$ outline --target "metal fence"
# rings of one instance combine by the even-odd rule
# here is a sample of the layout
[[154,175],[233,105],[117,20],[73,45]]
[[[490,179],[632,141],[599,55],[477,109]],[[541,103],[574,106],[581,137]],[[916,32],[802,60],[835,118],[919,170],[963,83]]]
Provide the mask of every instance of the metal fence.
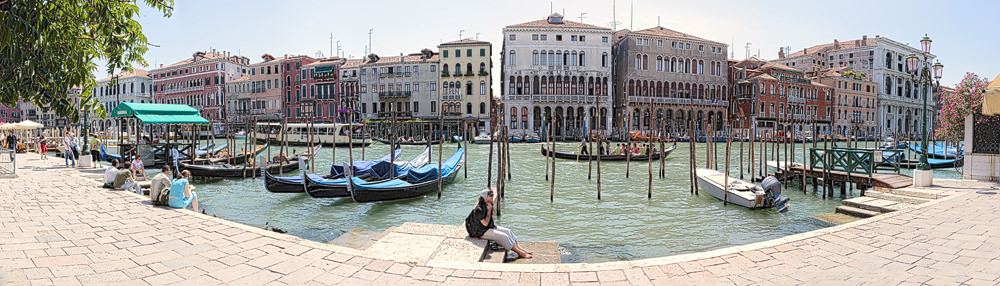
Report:
[[6,149],[0,148],[0,178],[5,178],[16,177],[15,173],[16,169],[15,159],[16,154],[13,149]]
[[[973,124],[973,153],[994,154],[1000,154],[1000,119],[994,118],[987,123],[981,124]],[[973,122],[979,122],[979,121],[983,115],[976,114]]]

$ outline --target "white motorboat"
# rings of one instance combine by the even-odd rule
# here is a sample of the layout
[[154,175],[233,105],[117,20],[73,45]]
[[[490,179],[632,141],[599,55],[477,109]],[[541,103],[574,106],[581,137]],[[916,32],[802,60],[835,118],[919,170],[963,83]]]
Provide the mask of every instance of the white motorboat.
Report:
[[[329,123],[319,124],[293,123],[289,123],[285,125],[286,138],[289,144],[304,145],[308,144],[310,139],[311,134],[313,142],[317,142],[327,146],[333,145],[340,146],[346,146],[350,144],[357,146],[369,145],[373,142],[370,136],[362,134],[363,125],[358,123],[350,124],[345,124],[339,123],[333,124]],[[254,136],[259,141],[267,140],[273,142],[280,142],[282,138],[281,129],[282,125],[279,123],[258,123]]]
[[492,142],[491,137],[487,132],[483,131],[480,131],[478,135],[473,138],[473,143],[478,144],[489,144]]
[[788,210],[787,198],[780,195],[780,183],[772,177],[768,177],[763,183],[768,191],[752,183],[734,178],[728,177],[728,186],[724,187],[727,181],[725,174],[716,170],[701,168],[696,169],[699,185],[703,190],[719,200],[724,200],[729,203],[740,205],[752,209],[776,207],[780,213]]

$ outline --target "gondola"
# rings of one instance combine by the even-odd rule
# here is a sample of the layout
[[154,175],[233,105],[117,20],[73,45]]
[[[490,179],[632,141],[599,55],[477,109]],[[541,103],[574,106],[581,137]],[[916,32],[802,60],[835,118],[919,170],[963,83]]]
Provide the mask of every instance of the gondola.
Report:
[[[253,177],[256,173],[261,172],[262,167],[254,166],[234,166],[227,164],[199,165],[193,165],[185,163],[181,160],[175,161],[176,167],[179,171],[187,170],[195,177],[219,177],[236,178]],[[307,160],[310,156],[307,150],[306,152],[299,153],[294,156],[284,164],[269,164],[265,169],[269,172],[290,172],[299,169],[299,160]],[[311,155],[315,155],[321,147],[317,145]]]
[[[307,176],[299,179],[304,181],[304,187],[300,186],[310,196],[316,198],[346,197],[350,195],[347,188],[347,180],[342,178],[331,180],[319,179]],[[411,161],[395,163],[396,177],[406,177],[410,171],[425,166],[429,161],[431,149],[426,147],[425,150]],[[376,183],[385,182],[393,179],[389,173],[391,163],[383,161],[374,166],[368,178],[360,177],[356,177],[371,183]]]
[[[273,172],[267,171],[262,175],[265,179],[265,186],[268,191],[275,193],[299,193],[304,192],[302,177],[301,175],[283,177],[273,176]],[[362,178],[367,178],[371,168],[381,161],[390,161],[389,154],[377,160],[365,161],[355,161],[354,165],[356,170],[355,173],[360,173]],[[344,173],[342,165],[332,165],[330,174],[326,176],[322,176],[315,174],[308,174],[307,176],[317,181],[343,178]],[[397,149],[393,154],[394,157],[398,158],[402,151]]]
[[355,202],[363,202],[386,201],[419,197],[436,191],[440,180],[440,184],[447,184],[452,182],[457,173],[458,168],[462,166],[464,162],[465,152],[461,147],[453,155],[441,165],[441,176],[438,177],[439,164],[430,164],[410,171],[405,178],[399,178],[377,183],[370,183],[353,176],[348,178],[348,191]]
[[[953,168],[963,166],[963,158],[951,159],[938,159],[928,158],[928,163],[931,169]],[[907,169],[917,169],[919,165],[919,160],[901,160],[898,164],[900,168]],[[891,166],[895,164],[890,162],[882,162],[883,165]]]
[[[246,162],[248,155],[251,159],[255,157],[262,152],[268,147],[268,144],[264,144],[255,146],[255,149],[251,152],[246,151],[241,154],[236,155],[231,157],[224,157],[212,158],[204,159],[206,158],[198,159],[194,160],[195,164],[209,165],[222,164],[242,164]],[[226,152],[227,156],[230,152]]]
[[[928,146],[927,153],[928,158],[939,159],[955,159],[959,157],[959,152],[958,148],[952,147],[945,148],[944,146],[938,145],[935,142],[935,146]],[[922,145],[918,144],[908,144],[907,147],[911,150],[919,154],[923,153]]]
[[[401,145],[428,145],[427,141],[399,141],[394,144]],[[375,140],[385,144],[390,144],[390,140],[381,138],[375,137],[374,136]],[[430,144],[434,145],[440,143],[440,140],[432,140]]]
[[[551,152],[543,146],[541,150],[542,155],[551,157],[550,153],[554,154],[555,158],[579,160],[587,160],[591,158],[597,160],[597,154],[586,155],[578,154],[571,152],[557,151]],[[601,154],[600,160],[605,161],[623,161],[627,160],[626,155],[605,155]],[[677,147],[676,143],[670,146],[669,146],[659,154],[654,154],[651,159],[654,160],[658,160],[661,154],[665,157],[669,155]],[[650,160],[649,156],[643,155],[635,155],[631,156],[631,161],[637,161]]]

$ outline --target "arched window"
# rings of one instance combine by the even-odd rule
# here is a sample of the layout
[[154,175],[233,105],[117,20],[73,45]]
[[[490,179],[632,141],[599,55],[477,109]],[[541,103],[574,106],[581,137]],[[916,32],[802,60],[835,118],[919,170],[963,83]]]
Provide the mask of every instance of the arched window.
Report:
[[[480,95],[485,95],[486,93],[486,85],[485,80],[481,80],[480,85]],[[472,111],[468,112],[471,113],[471,112]],[[471,111],[471,106],[470,109]]]
[[509,53],[510,60],[509,61],[509,65],[516,65],[516,54],[514,50],[511,50]]
[[892,80],[891,78],[887,76],[885,79],[885,92],[887,95],[891,95],[892,93]]
[[479,113],[481,114],[485,114],[486,112],[486,104],[485,102],[481,102],[480,104]]
[[641,55],[637,54],[636,53],[635,62],[635,69],[641,69]]
[[[472,95],[473,87],[473,86],[471,81],[467,81],[466,86],[466,95]],[[519,88],[520,90],[520,87]]]
[[145,87],[144,83],[142,83],[140,84],[141,90],[140,92],[142,93],[145,93]]
[[[460,74],[462,73],[461,66],[460,64],[456,63],[455,66],[455,74]],[[513,66],[513,63],[512,64]]]
[[704,62],[700,60],[699,59],[697,68],[698,68],[697,74],[704,74]]
[[473,106],[471,102],[468,102],[466,106],[466,114],[472,114],[473,110]]
[[566,64],[562,61],[563,59],[563,55],[562,51],[556,51],[555,62],[553,65],[562,65]]
[[[484,62],[481,62],[479,68],[480,66],[479,72],[481,73],[485,73],[486,71],[486,67]],[[537,65],[537,62],[536,63]]]
[[546,65],[548,64],[547,55],[547,51],[543,51],[545,50],[541,51],[541,60],[540,64],[542,65]]
[[663,67],[662,58],[662,56],[657,56],[656,61],[656,71],[662,71]]
[[578,55],[576,51],[572,51],[572,55],[570,59],[570,65],[572,66],[576,66],[578,65],[577,61],[578,59],[577,55]]
[[644,70],[648,70],[648,55],[643,55],[642,65],[642,69]]
[[533,51],[532,64],[535,65],[539,65],[539,52],[536,50]]
[[605,53],[602,53],[602,67],[607,67],[608,63],[608,55],[605,51]]
[[448,69],[448,65],[442,65],[442,72],[443,74],[447,74],[449,73]]
[[472,74],[473,72],[473,68],[471,67],[473,67],[471,63],[467,63],[466,68],[466,73],[468,74]]
[[582,50],[579,54],[579,66],[585,66],[585,54]]

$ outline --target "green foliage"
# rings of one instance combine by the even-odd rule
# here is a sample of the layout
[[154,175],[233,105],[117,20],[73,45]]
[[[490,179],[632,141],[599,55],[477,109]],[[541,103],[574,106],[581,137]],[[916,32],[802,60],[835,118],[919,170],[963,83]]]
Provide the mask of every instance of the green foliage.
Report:
[[[106,61],[108,73],[123,70],[131,70],[134,65],[144,66],[148,65],[142,56],[147,50],[147,40],[137,19],[139,10],[136,1],[108,0],[25,0],[13,1],[10,11],[0,11],[0,70],[0,105],[15,106],[20,102],[31,102],[39,107],[54,111],[60,116],[71,117],[73,122],[77,122],[82,111],[104,112],[92,91],[97,82],[90,76],[98,69],[94,61],[98,59]],[[163,17],[170,17],[173,9],[173,0],[142,0],[145,4],[163,13]],[[73,87],[80,87],[82,92],[78,102],[67,93]]]

